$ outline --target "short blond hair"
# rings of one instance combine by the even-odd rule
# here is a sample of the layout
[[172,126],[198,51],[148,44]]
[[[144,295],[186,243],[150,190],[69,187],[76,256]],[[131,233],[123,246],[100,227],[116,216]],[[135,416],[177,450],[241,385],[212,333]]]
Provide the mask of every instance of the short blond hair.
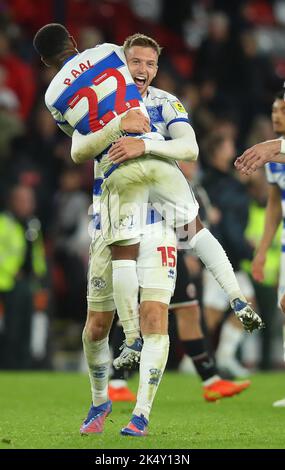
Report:
[[137,33],[135,34],[130,36],[125,39],[123,46],[124,52],[128,51],[131,47],[136,46],[145,47],[149,47],[155,50],[158,56],[160,56],[162,49],[157,42],[152,38],[145,35],[141,33]]

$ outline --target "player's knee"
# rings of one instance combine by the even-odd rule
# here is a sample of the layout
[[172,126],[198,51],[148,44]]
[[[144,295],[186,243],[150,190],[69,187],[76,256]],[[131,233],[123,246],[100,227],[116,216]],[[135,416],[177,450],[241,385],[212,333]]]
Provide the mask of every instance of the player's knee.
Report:
[[110,327],[109,319],[103,317],[105,316],[101,315],[91,314],[93,315],[88,315],[88,318],[86,322],[85,327],[83,331],[83,336],[89,341],[98,341],[103,339],[108,336]]
[[141,322],[141,327],[142,333],[146,332],[151,333],[165,333],[166,324],[167,324],[168,309],[166,305],[158,302],[143,302],[141,306],[140,314]]
[[199,306],[197,304],[196,306],[190,309],[190,320],[191,324],[198,325],[200,325],[201,318]]
[[179,319],[188,323],[192,326],[195,327],[196,325],[200,325],[200,309],[198,305],[192,305],[188,307],[183,309],[178,309],[177,314],[179,315]]

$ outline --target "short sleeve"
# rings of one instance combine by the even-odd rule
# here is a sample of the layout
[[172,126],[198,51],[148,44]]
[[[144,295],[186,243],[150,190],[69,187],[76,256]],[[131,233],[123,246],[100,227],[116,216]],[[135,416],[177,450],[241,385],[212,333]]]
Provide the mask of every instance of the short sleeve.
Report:
[[183,105],[179,100],[174,97],[172,98],[167,98],[164,103],[162,108],[162,112],[163,118],[166,124],[167,130],[171,124],[178,122],[185,122],[189,123],[189,119],[188,114]]

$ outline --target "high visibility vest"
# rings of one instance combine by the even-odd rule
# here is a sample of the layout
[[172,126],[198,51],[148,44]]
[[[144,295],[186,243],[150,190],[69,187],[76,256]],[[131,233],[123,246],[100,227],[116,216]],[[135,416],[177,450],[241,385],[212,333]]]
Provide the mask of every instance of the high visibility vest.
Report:
[[[278,281],[280,263],[281,243],[282,224],[280,224],[277,232],[267,253],[266,261],[264,269],[264,279],[263,284],[269,286],[273,286],[277,285]],[[245,231],[245,235],[248,240],[251,241],[258,246],[260,242],[263,232],[265,220],[265,208],[258,205],[254,202],[251,202],[249,210],[249,217],[247,226]],[[241,265],[242,269],[250,273],[251,273],[251,261],[247,260],[244,260]]]
[[23,265],[25,258],[27,246],[27,236],[32,242],[32,266],[34,275],[39,278],[43,277],[46,273],[47,269],[46,263],[44,246],[39,221],[33,218],[28,225],[27,231],[10,213],[0,213],[0,292],[6,292],[12,290],[15,284],[16,277]]

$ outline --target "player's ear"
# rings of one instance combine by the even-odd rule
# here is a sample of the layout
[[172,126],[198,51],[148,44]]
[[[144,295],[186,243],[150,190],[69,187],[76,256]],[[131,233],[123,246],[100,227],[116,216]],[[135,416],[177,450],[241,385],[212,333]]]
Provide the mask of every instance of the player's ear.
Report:
[[73,36],[69,36],[69,38],[72,44],[77,51],[77,44]]
[[44,59],[41,55],[41,60],[44,64],[45,66],[50,67],[51,67],[51,63],[50,65],[46,60],[47,59]]

